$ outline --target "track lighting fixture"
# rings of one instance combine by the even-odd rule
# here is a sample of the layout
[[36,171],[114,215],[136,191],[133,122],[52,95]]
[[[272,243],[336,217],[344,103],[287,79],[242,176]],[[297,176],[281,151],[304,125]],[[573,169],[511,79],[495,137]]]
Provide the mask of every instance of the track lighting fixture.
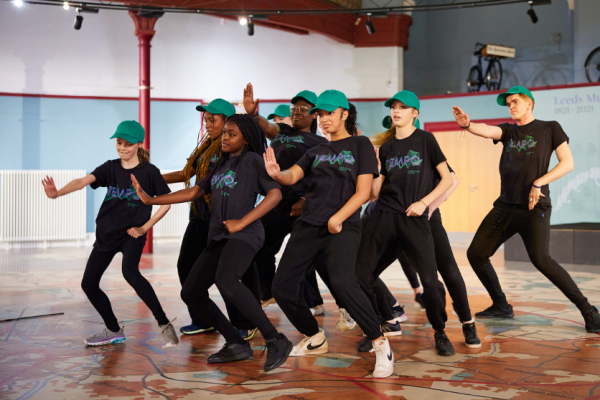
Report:
[[367,20],[365,24],[368,34],[374,34],[375,32],[375,28],[371,20],[371,13],[367,14]]
[[534,23],[534,24],[538,22],[538,18],[534,10],[533,11],[533,6],[530,6],[530,8],[527,12],[528,15],[532,23]]
[[253,36],[254,34],[254,23],[252,22],[252,18],[249,18],[248,21],[248,34],[249,36]]

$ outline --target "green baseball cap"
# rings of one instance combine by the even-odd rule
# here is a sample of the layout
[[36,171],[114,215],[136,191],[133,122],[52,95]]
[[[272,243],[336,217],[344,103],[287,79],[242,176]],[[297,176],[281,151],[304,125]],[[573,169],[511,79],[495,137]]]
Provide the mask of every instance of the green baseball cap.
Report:
[[127,141],[132,144],[135,144],[139,142],[144,142],[145,135],[145,131],[143,127],[137,122],[133,120],[128,120],[122,122],[119,124],[115,133],[111,138],[121,138]]
[[394,101],[398,100],[410,107],[415,108],[418,112],[420,109],[420,102],[417,96],[412,92],[404,90],[397,93],[391,98],[384,102],[385,107],[391,107]]
[[217,98],[209,103],[208,105],[200,105],[196,107],[196,110],[209,112],[213,114],[223,114],[228,118],[236,113],[235,108],[231,103],[221,98]]
[[290,100],[292,104],[296,102],[296,101],[300,99],[304,99],[305,100],[311,104],[316,104],[317,100],[317,96],[314,92],[306,90],[300,92]]
[[499,94],[497,98],[497,103],[501,106],[507,106],[506,99],[508,96],[516,94],[524,94],[531,98],[533,102],[535,102],[534,98],[531,93],[528,89],[522,86],[512,86],[507,92]]
[[288,117],[291,115],[290,108],[288,105],[282,104],[277,106],[273,113],[269,114],[267,118],[268,120],[272,120],[276,116],[284,118],[284,117]]
[[341,107],[347,110],[350,108],[347,98],[345,94],[339,91],[335,90],[327,90],[322,92],[317,99],[315,107],[310,110],[308,114],[313,114],[319,109],[327,111],[332,112]]

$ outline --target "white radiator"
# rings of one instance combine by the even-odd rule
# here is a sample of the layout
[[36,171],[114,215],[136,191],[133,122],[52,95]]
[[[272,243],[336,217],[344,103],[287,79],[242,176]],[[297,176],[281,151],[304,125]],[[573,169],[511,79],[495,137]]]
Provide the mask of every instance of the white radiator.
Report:
[[48,198],[45,194],[41,180],[48,175],[53,177],[57,187],[61,188],[70,181],[85,176],[87,171],[81,170],[0,170],[0,244],[12,248],[11,244],[54,241],[78,241],[86,239],[86,190],[81,190],[53,200]]
[[[154,226],[153,231],[154,238],[160,239],[169,238],[180,238],[184,235],[189,219],[189,214],[190,208],[188,203],[183,203],[179,204],[173,204],[165,217]],[[175,183],[168,185],[172,192],[184,189],[185,187],[183,183]],[[161,173],[164,174],[176,171],[174,170],[161,170]],[[159,206],[153,206],[153,214],[158,210]]]

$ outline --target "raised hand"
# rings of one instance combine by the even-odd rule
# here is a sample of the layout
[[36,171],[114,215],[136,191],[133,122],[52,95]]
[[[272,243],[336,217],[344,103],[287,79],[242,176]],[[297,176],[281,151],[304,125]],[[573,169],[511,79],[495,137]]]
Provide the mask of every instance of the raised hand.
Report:
[[244,90],[243,97],[243,103],[246,113],[253,116],[256,115],[259,99],[254,100],[253,91],[253,86],[249,82]]
[[134,238],[138,238],[142,236],[148,232],[142,227],[131,227],[133,228],[128,229],[127,233]]
[[145,204],[152,204],[152,197],[149,196],[143,189],[133,174],[131,174],[132,185],[133,185],[136,190],[137,195],[141,201]]
[[463,110],[456,106],[453,106],[453,113],[456,120],[460,127],[465,127],[469,126],[470,122],[470,120],[468,116]]
[[281,171],[276,159],[273,148],[269,146],[263,156],[267,173],[273,178],[277,178]]
[[54,199],[58,197],[58,191],[56,187],[52,177],[46,176],[46,178],[42,180],[42,183],[46,194],[48,198]]

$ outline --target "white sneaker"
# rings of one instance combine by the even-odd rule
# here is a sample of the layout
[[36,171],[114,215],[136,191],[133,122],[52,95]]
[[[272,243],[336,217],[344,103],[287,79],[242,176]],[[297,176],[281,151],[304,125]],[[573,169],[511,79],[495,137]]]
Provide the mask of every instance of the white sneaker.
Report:
[[315,354],[322,354],[328,352],[328,343],[324,333],[323,329],[320,329],[318,333],[311,337],[306,337],[294,346],[289,356],[294,357]]
[[320,316],[325,314],[325,310],[323,305],[317,305],[316,307],[312,308],[311,307],[311,312],[316,318],[316,316]]
[[384,339],[378,341],[373,344],[373,349],[369,352],[375,352],[376,357],[376,361],[375,368],[373,372],[373,378],[384,378],[388,377],[392,375],[394,370],[394,357],[388,340],[384,338]]
[[165,325],[158,325],[161,330],[159,337],[163,343],[162,348],[173,347],[179,345],[179,339],[172,324],[172,323],[176,318]]
[[340,308],[339,310],[340,312],[340,316],[336,324],[336,329],[343,331],[351,330],[355,328],[356,328],[357,324],[349,314],[344,308]]

